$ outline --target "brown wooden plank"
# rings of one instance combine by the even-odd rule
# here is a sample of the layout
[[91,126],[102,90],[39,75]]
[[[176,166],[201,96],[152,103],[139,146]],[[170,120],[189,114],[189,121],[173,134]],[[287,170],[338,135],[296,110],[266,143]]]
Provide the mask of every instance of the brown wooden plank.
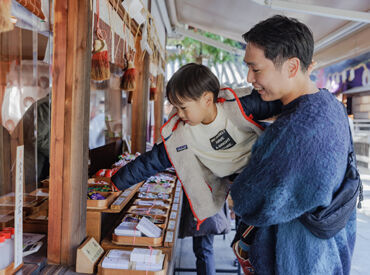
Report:
[[154,131],[154,142],[157,142],[161,140],[160,133],[160,129],[163,123],[163,114],[164,94],[164,79],[163,75],[158,75],[157,78],[157,85],[156,90],[158,94],[157,94],[154,105],[154,114],[155,118]]
[[369,51],[370,49],[370,26],[368,25],[360,30],[352,34],[346,38],[338,42],[331,46],[314,53],[313,59],[317,62],[315,69],[323,68],[335,63],[358,56]]
[[140,43],[141,37],[138,38],[135,44],[136,51],[135,62],[135,67],[137,71],[136,80],[136,88],[133,92],[132,115],[132,134],[131,138],[132,144],[131,152],[137,152],[144,153],[146,150],[147,122],[147,118],[149,95],[149,57],[146,52],[143,59],[141,50]]
[[54,53],[52,105],[51,148],[50,157],[51,161],[50,174],[50,190],[49,194],[51,202],[49,210],[48,260],[52,263],[72,265],[75,261],[76,250],[78,246],[85,237],[86,213],[86,206],[88,147],[89,101],[91,58],[91,9],[89,0],[77,1],[70,0],[66,1],[59,0],[55,1]]
[[52,78],[52,97],[51,120],[50,147],[50,173],[49,196],[49,204],[48,245],[48,261],[52,263],[60,263],[61,259],[62,223],[62,200],[64,176],[63,171],[64,167],[63,158],[64,134],[65,112],[65,94],[66,60],[67,14],[68,2],[61,0],[54,1],[54,40]]

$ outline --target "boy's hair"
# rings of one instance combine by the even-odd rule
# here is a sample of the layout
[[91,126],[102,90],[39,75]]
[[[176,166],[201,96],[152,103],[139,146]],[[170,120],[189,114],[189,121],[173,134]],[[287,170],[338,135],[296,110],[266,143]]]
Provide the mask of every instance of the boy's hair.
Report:
[[216,76],[212,72],[209,68],[203,65],[194,63],[190,63],[183,66],[178,70],[174,74],[169,81],[166,88],[166,95],[171,104],[176,105],[181,105],[184,100],[198,100],[202,96],[204,92],[208,91],[213,93],[213,101],[216,102],[220,88],[219,82]]
[[314,47],[314,42],[311,30],[304,24],[295,19],[279,15],[275,15],[257,24],[250,30],[243,35],[244,40],[255,45],[263,50],[265,57],[273,61],[273,62],[276,67],[280,67],[286,60],[293,57],[297,57],[301,62],[301,69],[304,73],[312,62],[312,59]]

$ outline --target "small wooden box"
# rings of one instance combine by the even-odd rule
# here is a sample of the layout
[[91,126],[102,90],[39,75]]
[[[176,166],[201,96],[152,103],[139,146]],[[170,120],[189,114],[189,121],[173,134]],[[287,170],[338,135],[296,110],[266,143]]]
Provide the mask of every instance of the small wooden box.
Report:
[[[46,197],[38,197],[29,195],[25,195],[23,198],[23,209],[26,213],[27,214],[31,214],[36,212],[39,211],[40,206],[44,204],[43,203],[48,198]],[[15,198],[14,194],[7,194],[9,195],[2,196],[0,199],[0,209],[5,210],[14,210],[15,208]]]
[[171,205],[171,201],[167,200],[161,200],[145,199],[136,199],[133,203],[133,205],[144,206],[151,207],[151,205],[145,204],[140,204],[140,202],[152,202],[154,204],[155,201],[163,201],[166,206],[160,205],[154,205],[157,206],[169,208]]
[[45,179],[39,182],[41,183],[41,184],[43,188],[49,188],[50,179]]
[[163,245],[163,241],[165,232],[166,224],[159,224],[161,225],[156,225],[161,228],[161,236],[157,238],[142,236],[144,237],[123,236],[117,235],[113,233],[112,234],[112,243],[119,245],[141,246],[147,246],[158,247]]
[[84,273],[93,274],[94,272],[95,266],[96,264],[104,253],[104,251],[97,241],[92,237],[88,237],[83,243],[77,250],[76,268],[76,272],[80,273]]
[[5,227],[9,227],[14,225],[14,212],[12,210],[0,209],[0,230],[1,230]]
[[113,193],[115,192],[96,192],[104,196],[107,199],[101,200],[94,200],[88,199],[87,202],[87,209],[107,209],[116,197],[118,195]]
[[108,250],[106,253],[99,263],[98,268],[98,274],[101,275],[165,275],[167,274],[168,264],[168,256],[166,253],[163,263],[163,269],[159,271],[151,271],[139,270],[119,269],[115,269],[103,268],[102,265],[104,258],[109,252]]
[[[159,216],[167,216],[169,211],[168,208],[157,206],[152,206],[154,207],[149,206],[137,205],[132,205],[127,211],[127,213],[137,214],[140,215]],[[155,211],[159,211],[162,213],[155,213]],[[141,211],[144,210],[144,212]]]

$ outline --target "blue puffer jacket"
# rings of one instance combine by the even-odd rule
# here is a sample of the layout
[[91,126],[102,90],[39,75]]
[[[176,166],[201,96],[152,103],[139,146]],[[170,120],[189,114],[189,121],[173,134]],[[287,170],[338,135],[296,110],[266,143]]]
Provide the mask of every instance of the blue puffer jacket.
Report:
[[285,106],[279,118],[263,132],[255,144],[248,165],[235,180],[231,188],[231,194],[234,201],[234,207],[236,214],[240,215],[245,223],[259,227],[250,251],[250,259],[258,274],[328,274],[349,274],[356,233],[356,216],[355,211],[346,226],[333,237],[329,239],[320,239],[314,236],[298,219],[302,214],[330,204],[333,195],[340,185],[345,174],[350,143],[347,118],[339,101],[325,89],[316,93],[302,96]]
[[[121,168],[112,178],[112,180],[118,188],[118,189],[123,190],[154,175],[159,172],[163,171],[167,168],[172,167],[168,157],[163,143],[153,145],[152,150],[145,153],[140,156],[132,162]],[[196,227],[197,223],[190,209],[189,204],[184,196],[184,202],[181,226],[185,231],[180,232],[180,236],[198,236],[210,234],[222,234],[227,233],[230,229],[229,216],[226,205],[220,212],[204,221],[200,226],[199,230],[197,232]],[[280,101],[268,102],[263,102],[257,91],[254,91],[249,95],[239,98],[240,102],[245,113],[255,120],[265,119],[279,113],[282,106]]]

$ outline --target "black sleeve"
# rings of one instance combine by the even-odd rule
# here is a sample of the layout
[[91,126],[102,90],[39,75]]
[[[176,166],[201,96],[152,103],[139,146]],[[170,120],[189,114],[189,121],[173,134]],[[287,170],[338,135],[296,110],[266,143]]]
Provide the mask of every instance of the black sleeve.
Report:
[[144,180],[172,166],[169,160],[163,143],[158,144],[160,145],[155,144],[151,150],[141,155],[133,161],[122,167],[117,173],[112,176],[112,180],[113,182],[119,190],[124,190],[135,184]]
[[254,121],[255,120],[263,120],[278,114],[281,113],[282,108],[282,104],[280,100],[272,101],[262,101],[261,97],[257,91],[253,90],[251,94],[246,96],[241,97],[239,98],[244,111],[248,117],[252,113]]

